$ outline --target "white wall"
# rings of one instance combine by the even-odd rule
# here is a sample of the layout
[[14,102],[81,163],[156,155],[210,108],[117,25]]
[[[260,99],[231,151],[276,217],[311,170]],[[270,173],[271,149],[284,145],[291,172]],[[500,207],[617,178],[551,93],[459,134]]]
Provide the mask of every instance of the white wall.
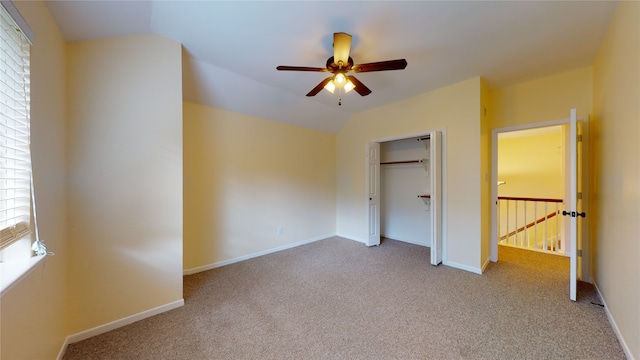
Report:
[[[409,164],[397,164],[381,165],[380,174],[381,197],[380,210],[381,235],[388,238],[426,246],[430,246],[431,213],[427,211],[427,207],[421,199],[416,196],[420,194],[428,194],[431,180],[421,163],[411,163]],[[427,156],[425,145],[430,140],[418,141],[414,138],[381,143],[381,162],[391,161],[420,160]]]
[[623,340],[630,358],[640,359],[640,282],[638,278],[640,271],[640,154],[640,44],[640,2],[621,2],[617,9],[608,32],[594,64],[594,117],[590,129],[592,160],[592,211],[586,216],[591,216],[593,247],[595,247],[593,262],[594,268],[593,278],[602,294],[610,315]]
[[480,126],[480,106],[481,78],[474,78],[409,99],[357,114],[338,132],[337,145],[337,190],[338,194],[337,213],[337,230],[339,235],[364,242],[367,236],[365,173],[365,144],[374,140],[419,133],[431,130],[446,128],[444,166],[446,170],[443,182],[443,196],[446,209],[443,214],[445,221],[443,236],[446,242],[444,249],[447,264],[477,272],[481,271],[481,211]]
[[0,359],[55,359],[67,334],[67,311],[66,302],[67,288],[66,265],[69,258],[65,225],[66,214],[65,179],[65,43],[45,4],[41,2],[19,2],[14,3],[37,36],[31,50],[31,135],[33,168],[40,235],[50,250],[55,252],[56,256],[47,258],[0,299],[1,339]]
[[181,47],[179,43],[154,35],[137,35],[69,44],[67,53],[68,93],[68,191],[69,269],[70,290],[69,295],[70,333],[73,334],[161,306],[182,300],[182,202],[182,134]]
[[[198,268],[206,268],[261,252],[302,242],[335,235],[336,209],[336,169],[335,135],[327,133],[205,106],[184,102],[184,187],[185,225],[184,268],[189,272]],[[282,234],[278,234],[278,227],[282,227]]]

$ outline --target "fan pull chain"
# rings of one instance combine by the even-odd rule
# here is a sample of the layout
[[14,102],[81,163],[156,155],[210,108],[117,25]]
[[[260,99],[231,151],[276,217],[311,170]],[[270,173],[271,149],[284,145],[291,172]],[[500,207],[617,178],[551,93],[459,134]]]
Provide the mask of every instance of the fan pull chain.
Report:
[[338,105],[341,106],[342,104],[342,99],[340,98],[338,98]]

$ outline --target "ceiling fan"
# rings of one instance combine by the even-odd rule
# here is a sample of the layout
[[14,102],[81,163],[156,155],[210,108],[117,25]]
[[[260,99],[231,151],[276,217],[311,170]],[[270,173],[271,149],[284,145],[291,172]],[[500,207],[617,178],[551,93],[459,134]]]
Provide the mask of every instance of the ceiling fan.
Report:
[[370,95],[371,90],[361,82],[353,76],[346,74],[352,71],[356,73],[393,70],[401,70],[406,68],[408,62],[404,59],[400,59],[362,64],[354,64],[353,59],[349,56],[352,36],[342,32],[334,33],[334,39],[333,43],[334,51],[334,55],[327,60],[325,68],[294,66],[278,66],[276,70],[286,71],[331,72],[333,75],[325,79],[310,91],[306,96],[315,96],[324,88],[333,93],[337,87],[344,89],[345,93],[354,90],[362,96]]

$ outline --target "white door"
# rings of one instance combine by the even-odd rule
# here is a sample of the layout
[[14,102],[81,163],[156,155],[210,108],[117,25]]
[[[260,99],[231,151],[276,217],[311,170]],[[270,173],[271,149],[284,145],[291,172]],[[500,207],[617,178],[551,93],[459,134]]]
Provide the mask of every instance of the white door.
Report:
[[380,245],[380,159],[380,144],[375,142],[367,143],[366,150],[367,157],[366,162],[367,196],[367,210],[368,232],[366,242],[366,246],[376,246]]
[[585,216],[581,208],[581,202],[578,195],[579,188],[578,185],[578,158],[579,148],[581,144],[578,140],[578,126],[577,122],[576,109],[571,109],[569,138],[570,170],[570,177],[569,192],[565,212],[564,210],[562,215],[569,216],[569,229],[570,277],[570,299],[576,302],[577,296],[577,279],[578,257],[577,239],[578,233],[578,218]]
[[441,132],[434,131],[430,133],[430,150],[429,157],[430,165],[429,170],[431,178],[430,187],[431,215],[431,236],[430,257],[432,265],[439,265],[442,261],[442,185],[442,180],[441,139]]

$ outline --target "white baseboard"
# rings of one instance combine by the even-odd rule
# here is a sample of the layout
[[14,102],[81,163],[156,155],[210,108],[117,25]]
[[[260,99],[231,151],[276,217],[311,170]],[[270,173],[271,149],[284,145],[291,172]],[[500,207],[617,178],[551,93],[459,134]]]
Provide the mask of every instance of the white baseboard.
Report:
[[68,336],[64,342],[63,346],[58,355],[58,359],[62,359],[68,345],[74,343],[102,334],[107,332],[133,323],[158,314],[184,306],[184,298],[176,301],[154,308],[102,325]]
[[62,360],[67,348],[70,343],[69,342],[69,337],[67,337],[63,343],[63,344],[56,358],[56,360]]
[[604,309],[608,319],[611,324],[614,331],[621,345],[627,359],[630,360],[635,360],[619,329],[613,317],[609,311],[604,297],[600,291],[594,279],[592,277],[592,283],[601,301],[604,306]]
[[381,237],[386,238],[390,240],[393,240],[407,243],[420,246],[426,247],[430,247],[430,244],[423,242],[419,242],[401,238],[395,237],[393,236],[381,235]]
[[365,244],[366,244],[366,241],[363,239],[361,239],[353,237],[338,233],[338,234],[334,235],[336,236],[350,240],[358,242]]
[[190,269],[186,269],[183,271],[183,275],[190,275],[201,272],[228,265],[253,258],[265,255],[272,253],[289,249],[299,246],[311,243],[317,241],[322,240],[336,236],[336,234],[330,234],[286,245],[258,252],[253,253],[246,255],[210,264]]
[[490,262],[490,258],[491,257],[487,258],[483,265],[482,264],[481,273],[484,273],[486,269]]
[[443,265],[444,265],[462,270],[474,273],[480,275],[482,275],[482,269],[478,268],[471,267],[466,265],[460,264],[453,262],[447,261],[443,261]]

